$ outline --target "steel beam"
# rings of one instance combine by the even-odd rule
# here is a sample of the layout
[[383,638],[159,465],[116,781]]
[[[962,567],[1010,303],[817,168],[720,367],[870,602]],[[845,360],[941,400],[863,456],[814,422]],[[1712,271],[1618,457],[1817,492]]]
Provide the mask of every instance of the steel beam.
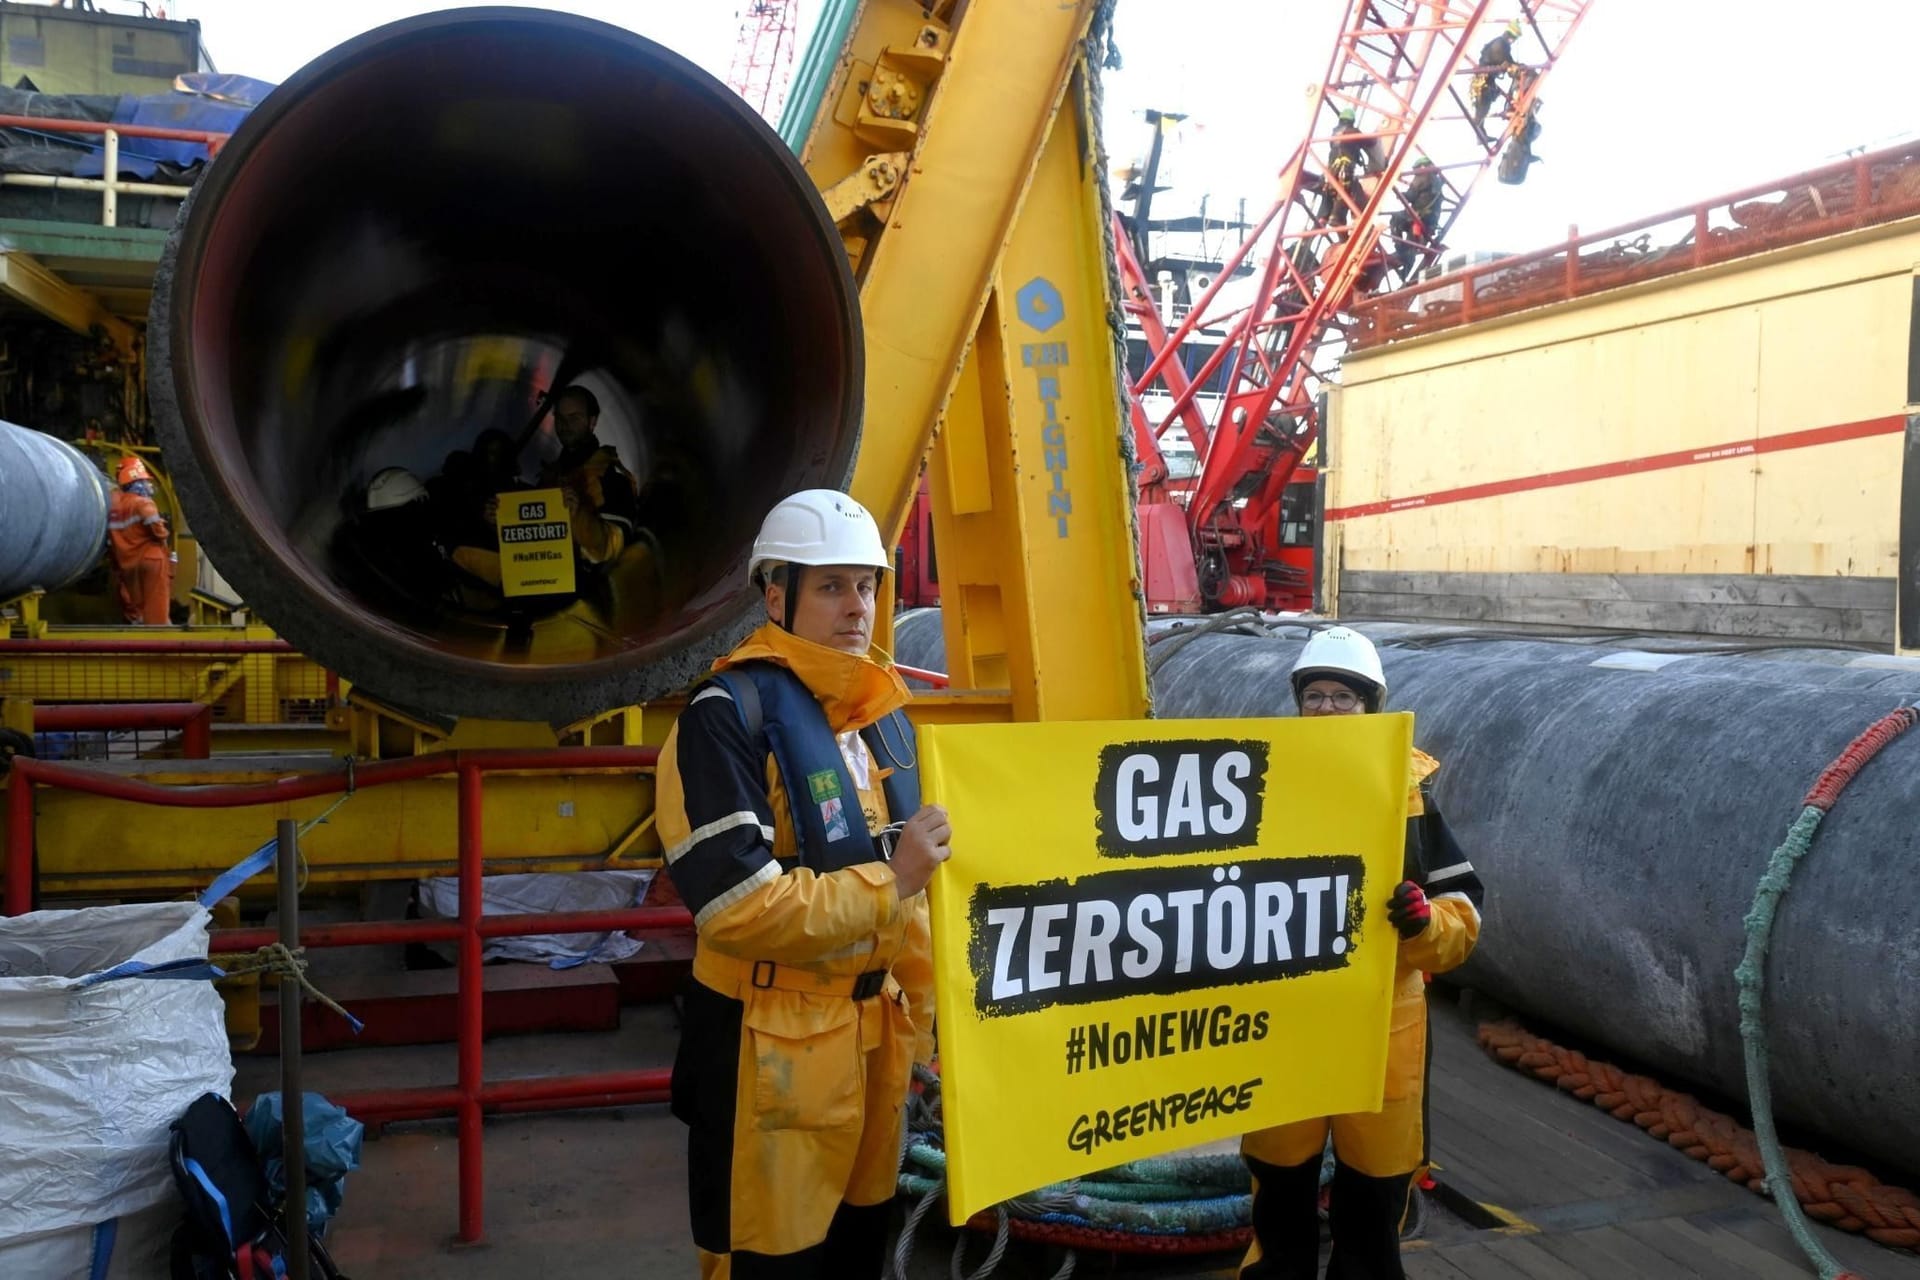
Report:
[[16,300],[79,334],[91,337],[97,331],[107,338],[123,358],[132,358],[135,346],[134,330],[126,322],[112,315],[90,294],[73,286],[30,255],[16,251],[0,251],[0,293]]

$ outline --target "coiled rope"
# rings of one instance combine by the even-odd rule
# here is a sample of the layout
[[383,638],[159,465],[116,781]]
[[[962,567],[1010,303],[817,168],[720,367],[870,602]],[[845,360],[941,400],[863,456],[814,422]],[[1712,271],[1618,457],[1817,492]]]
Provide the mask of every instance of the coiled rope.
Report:
[[[1076,1249],[1169,1255],[1212,1253],[1244,1249],[1251,1231],[1251,1183],[1246,1167],[1237,1154],[1199,1154],[1147,1158],[1084,1178],[1047,1186],[976,1215],[966,1224],[970,1231],[992,1235],[993,1242],[980,1266],[969,1274],[964,1267],[967,1234],[958,1237],[949,1266],[953,1280],[985,1280],[994,1273],[1013,1240],[1063,1247],[1069,1251],[1051,1280],[1068,1280],[1077,1265]],[[946,1162],[938,1075],[918,1066],[914,1077],[921,1088],[909,1098],[898,1187],[900,1194],[915,1199],[895,1247],[892,1276],[905,1280],[920,1226],[936,1202],[944,1200]]]
[[213,954],[208,959],[222,971],[221,980],[257,975],[291,976],[310,999],[333,1011],[346,1021],[357,1035],[364,1024],[336,1001],[310,982],[304,947],[288,948],[284,943],[274,942],[250,952]]

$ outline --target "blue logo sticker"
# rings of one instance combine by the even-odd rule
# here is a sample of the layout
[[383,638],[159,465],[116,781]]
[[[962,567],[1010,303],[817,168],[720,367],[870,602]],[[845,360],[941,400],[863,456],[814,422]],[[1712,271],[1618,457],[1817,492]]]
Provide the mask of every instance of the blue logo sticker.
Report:
[[1020,288],[1016,296],[1017,313],[1022,321],[1037,331],[1045,332],[1059,323],[1064,313],[1063,301],[1059,292],[1052,282],[1043,277],[1036,277]]

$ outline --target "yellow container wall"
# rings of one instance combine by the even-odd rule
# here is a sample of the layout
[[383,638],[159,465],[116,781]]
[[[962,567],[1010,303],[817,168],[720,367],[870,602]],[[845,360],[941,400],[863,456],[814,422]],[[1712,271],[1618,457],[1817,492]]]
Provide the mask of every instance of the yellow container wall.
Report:
[[[1897,570],[1900,472],[1913,269],[1920,260],[1920,222],[1910,221],[1351,356],[1329,430],[1333,459],[1328,495],[1342,573],[1761,574],[1892,578]],[[1830,428],[1837,438],[1785,449],[1781,438]],[[1377,511],[1370,505],[1411,503],[1405,510]],[[1493,485],[1481,495],[1453,491]]]

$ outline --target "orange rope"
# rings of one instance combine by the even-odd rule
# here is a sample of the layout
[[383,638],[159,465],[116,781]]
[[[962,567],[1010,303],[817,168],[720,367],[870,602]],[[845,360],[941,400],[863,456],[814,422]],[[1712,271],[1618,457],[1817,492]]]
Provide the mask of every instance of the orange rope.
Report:
[[[1511,1021],[1481,1024],[1478,1031],[1479,1044],[1503,1063],[1531,1074],[1638,1127],[1762,1195],[1766,1193],[1765,1168],[1753,1133],[1730,1117],[1701,1104],[1692,1096],[1666,1088],[1650,1077],[1631,1073],[1533,1035]],[[1809,1152],[1789,1147],[1786,1152],[1796,1197],[1810,1217],[1892,1247],[1920,1251],[1920,1195],[1883,1183],[1862,1168],[1832,1164]]]
[[[1182,1256],[1244,1251],[1253,1236],[1250,1226],[1203,1234],[1156,1234],[1013,1218],[1009,1220],[1010,1235],[1026,1242],[1107,1253]],[[982,1211],[967,1222],[968,1229],[990,1235],[997,1231],[997,1221],[992,1211]]]
[[1900,708],[1877,722],[1850,744],[1843,754],[1825,769],[1803,801],[1803,805],[1831,811],[1841,793],[1865,765],[1887,745],[1920,722],[1920,707],[1909,706]]

